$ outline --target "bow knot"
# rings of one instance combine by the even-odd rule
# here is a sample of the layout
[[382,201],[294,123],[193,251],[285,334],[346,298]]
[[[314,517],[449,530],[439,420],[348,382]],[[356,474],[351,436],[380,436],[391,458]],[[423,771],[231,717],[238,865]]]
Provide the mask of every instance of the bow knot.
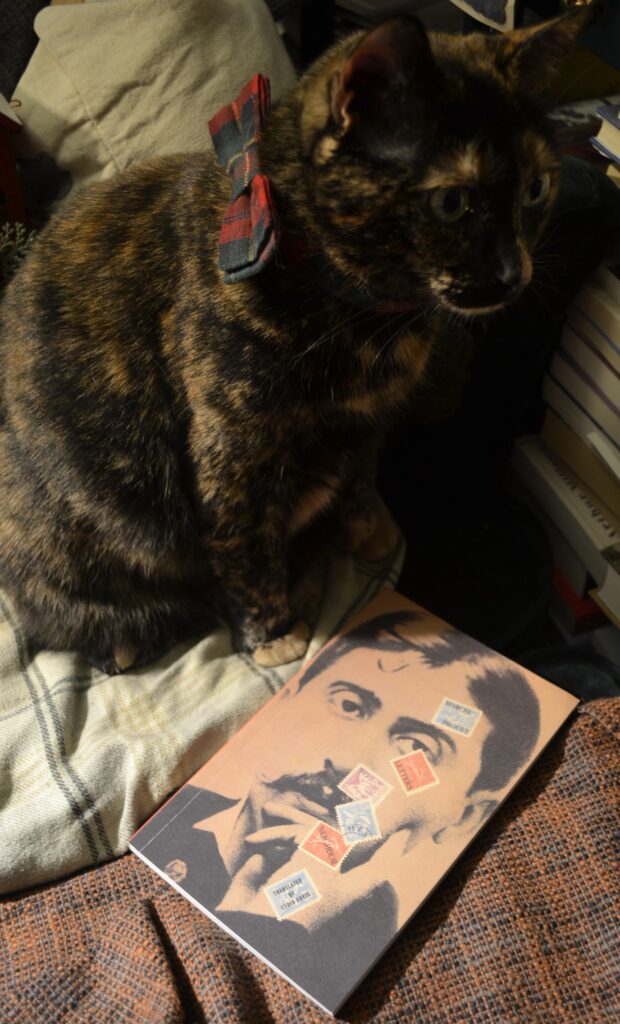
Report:
[[260,170],[260,143],[262,127],[271,105],[269,80],[258,73],[245,86],[235,101],[224,108],[209,121],[209,128],[217,158],[233,181],[231,201],[224,215],[219,242],[219,266],[223,270],[225,283],[234,283],[259,273],[274,255],[279,239],[279,227],[268,179]]

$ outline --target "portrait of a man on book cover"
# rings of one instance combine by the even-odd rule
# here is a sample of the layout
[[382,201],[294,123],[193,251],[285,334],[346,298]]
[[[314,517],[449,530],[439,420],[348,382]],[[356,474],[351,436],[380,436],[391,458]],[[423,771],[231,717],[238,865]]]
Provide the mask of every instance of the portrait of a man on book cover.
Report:
[[328,1006],[369,969],[505,795],[540,742],[540,703],[526,671],[410,604],[373,615],[330,643],[136,835],[131,846],[200,906],[296,984]]

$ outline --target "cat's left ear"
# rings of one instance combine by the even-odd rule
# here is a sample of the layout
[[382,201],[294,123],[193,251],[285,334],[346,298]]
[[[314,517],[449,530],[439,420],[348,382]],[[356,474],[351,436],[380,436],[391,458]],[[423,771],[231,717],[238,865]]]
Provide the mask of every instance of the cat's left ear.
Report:
[[406,124],[416,117],[416,109],[433,95],[439,84],[440,73],[434,59],[426,33],[420,22],[414,17],[402,16],[390,20],[372,30],[363,38],[331,80],[330,92],[331,114],[339,137],[355,138],[364,148],[384,155],[408,134]]
[[500,69],[513,84],[517,92],[531,94],[542,94],[549,88],[557,74],[564,58],[574,47],[580,33],[594,21],[603,8],[599,3],[575,6],[566,14],[527,28],[515,30],[498,39],[498,64]]

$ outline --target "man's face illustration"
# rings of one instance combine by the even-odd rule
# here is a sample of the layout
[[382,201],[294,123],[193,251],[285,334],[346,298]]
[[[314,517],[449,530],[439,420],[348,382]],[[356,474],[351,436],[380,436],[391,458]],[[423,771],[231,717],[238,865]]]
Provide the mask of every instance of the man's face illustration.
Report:
[[[268,827],[273,820],[273,803],[290,806],[337,827],[336,806],[351,799],[338,786],[360,762],[392,787],[380,805],[380,825],[383,838],[404,827],[414,835],[436,833],[459,820],[471,799],[467,794],[480,769],[482,745],[492,725],[482,714],[470,736],[463,736],[432,721],[442,702],[442,669],[426,667],[418,652],[394,653],[365,649],[360,670],[360,649],[344,655],[297,691],[295,683],[283,691],[272,743],[261,754],[251,792],[253,806],[251,828]],[[416,750],[422,750],[439,782],[418,792],[405,793],[391,762]],[[461,663],[463,681],[456,681],[452,666],[449,691],[451,698],[470,707],[475,707],[464,675],[476,673],[476,669]],[[269,803],[269,814],[263,809]]]

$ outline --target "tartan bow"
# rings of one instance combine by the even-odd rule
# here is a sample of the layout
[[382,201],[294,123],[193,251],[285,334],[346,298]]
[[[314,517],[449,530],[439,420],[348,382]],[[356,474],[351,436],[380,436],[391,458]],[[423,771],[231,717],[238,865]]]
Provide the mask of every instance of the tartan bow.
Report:
[[224,215],[219,242],[219,266],[223,270],[225,283],[234,283],[259,273],[272,257],[278,245],[280,234],[275,207],[272,198],[268,178],[261,172],[259,147],[263,122],[271,107],[269,80],[257,73],[244,87],[237,99],[217,113],[209,122],[209,129],[217,158],[227,172],[232,175],[233,183],[231,201]]

